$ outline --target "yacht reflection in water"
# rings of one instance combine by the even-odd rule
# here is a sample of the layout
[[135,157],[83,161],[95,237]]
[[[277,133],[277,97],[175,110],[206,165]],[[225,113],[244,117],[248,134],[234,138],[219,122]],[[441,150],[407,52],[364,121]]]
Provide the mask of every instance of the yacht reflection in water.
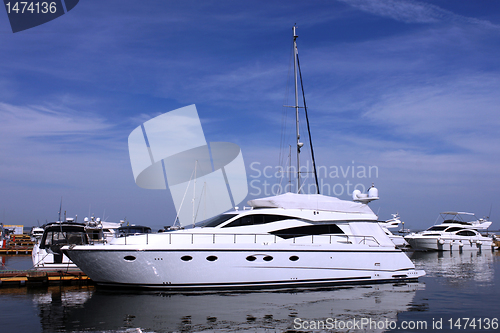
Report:
[[490,249],[477,252],[464,251],[428,252],[414,252],[410,257],[415,263],[416,267],[424,267],[428,277],[434,277],[443,278],[450,284],[461,284],[472,280],[480,285],[487,285],[493,283],[494,277],[494,271],[493,264],[495,259],[499,260],[500,252],[492,252]]
[[[280,331],[285,331],[294,328],[294,323],[300,321],[320,321],[335,320],[344,322],[366,318],[376,321],[397,321],[397,314],[402,311],[411,311],[413,299],[417,290],[425,288],[423,283],[407,283],[405,284],[381,284],[317,290],[294,290],[275,292],[270,291],[245,293],[227,292],[178,294],[180,293],[140,292],[130,292],[103,290],[95,290],[91,287],[78,288],[50,288],[46,294],[34,296],[34,302],[38,305],[43,331],[52,331],[57,328],[66,331],[94,331],[121,332],[139,328],[144,332],[182,331],[215,331],[226,332],[240,330],[260,331],[265,328]],[[381,328],[366,331],[369,332],[382,332]]]

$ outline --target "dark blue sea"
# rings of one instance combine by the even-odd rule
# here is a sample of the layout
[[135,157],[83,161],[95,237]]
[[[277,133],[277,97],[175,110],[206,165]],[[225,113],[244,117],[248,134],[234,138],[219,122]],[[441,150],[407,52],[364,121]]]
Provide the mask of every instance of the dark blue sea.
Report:
[[[111,291],[91,286],[54,286],[42,288],[0,288],[0,332],[235,332],[471,332],[498,332],[500,315],[500,252],[483,251],[482,253],[459,252],[431,253],[407,253],[415,263],[418,269],[426,269],[427,275],[414,283],[353,286],[319,290],[299,290],[255,292],[230,292],[177,294],[161,292],[135,292]],[[10,256],[2,258],[7,269],[25,269],[31,267],[31,258],[27,256]]]

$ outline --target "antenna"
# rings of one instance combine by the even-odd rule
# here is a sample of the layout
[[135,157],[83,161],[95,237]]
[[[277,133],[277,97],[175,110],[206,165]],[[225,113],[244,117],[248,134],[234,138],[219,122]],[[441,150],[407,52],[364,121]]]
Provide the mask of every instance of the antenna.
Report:
[[61,196],[60,207],[58,214],[59,214],[58,221],[61,222],[62,205],[62,198]]

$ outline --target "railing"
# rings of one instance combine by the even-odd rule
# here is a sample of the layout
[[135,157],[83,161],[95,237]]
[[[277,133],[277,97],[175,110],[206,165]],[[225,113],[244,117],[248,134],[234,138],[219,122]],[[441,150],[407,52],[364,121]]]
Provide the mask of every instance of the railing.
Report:
[[[260,243],[266,244],[273,243],[285,243],[290,242],[293,244],[330,244],[334,243],[355,244],[361,244],[378,247],[381,246],[374,236],[360,235],[333,234],[329,235],[287,235],[285,234],[275,235],[267,233],[263,234],[235,233],[188,233],[166,232],[162,234],[151,234],[156,239],[155,243],[160,243],[157,237],[167,237],[169,245],[176,244],[202,244],[236,244],[251,243],[255,244]],[[149,233],[138,235],[125,235],[116,239],[124,239],[124,245],[133,245],[144,244],[148,245],[150,240],[150,235]],[[132,241],[129,237],[134,237]]]

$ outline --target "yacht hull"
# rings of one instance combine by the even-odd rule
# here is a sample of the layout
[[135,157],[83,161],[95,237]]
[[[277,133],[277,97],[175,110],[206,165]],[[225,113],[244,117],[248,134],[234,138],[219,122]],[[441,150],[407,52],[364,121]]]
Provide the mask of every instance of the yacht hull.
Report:
[[319,286],[358,283],[375,283],[417,279],[426,273],[414,269],[414,265],[404,253],[393,248],[376,248],[364,247],[345,249],[319,245],[307,248],[300,245],[273,246],[277,243],[258,247],[228,247],[215,246],[172,248],[165,247],[161,249],[147,248],[133,248],[129,246],[78,246],[63,250],[93,281],[101,285],[142,288],[177,289],[274,288],[304,286]]
[[483,249],[490,249],[492,246],[492,239],[485,237],[478,239],[465,239],[453,238],[447,239],[443,237],[427,237],[418,235],[416,236],[409,236],[404,238],[409,243],[411,247],[417,250],[451,251],[479,251]]

